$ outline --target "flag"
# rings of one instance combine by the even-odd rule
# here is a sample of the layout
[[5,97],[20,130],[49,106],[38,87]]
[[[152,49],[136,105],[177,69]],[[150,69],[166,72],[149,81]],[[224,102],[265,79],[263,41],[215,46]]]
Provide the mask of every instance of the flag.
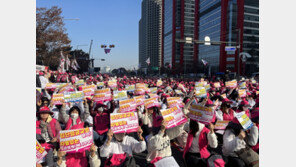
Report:
[[77,71],[78,70],[76,66],[75,67],[75,63],[73,59],[71,65],[72,69],[73,69]]
[[64,58],[64,56],[61,50],[60,52],[61,56],[60,60],[59,71],[64,72],[65,56]]
[[201,60],[205,67],[208,63],[208,62],[202,59]]
[[66,57],[66,69],[68,72],[70,64],[70,59],[68,58],[68,54]]
[[146,62],[149,66],[150,62],[150,56],[146,61]]
[[111,49],[105,48],[104,50],[106,54],[110,53]]
[[74,59],[74,66],[75,64],[76,68],[80,68],[80,66],[78,64],[76,59]]

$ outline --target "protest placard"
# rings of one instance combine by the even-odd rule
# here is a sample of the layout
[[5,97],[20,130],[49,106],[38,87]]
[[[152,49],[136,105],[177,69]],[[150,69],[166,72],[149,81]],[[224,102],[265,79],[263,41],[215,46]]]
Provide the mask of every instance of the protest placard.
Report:
[[207,97],[207,93],[205,88],[203,87],[195,87],[195,94],[198,98]]
[[81,86],[79,85],[84,85],[85,84],[83,79],[79,80],[77,80],[75,84]]
[[104,87],[104,82],[97,82],[97,87]]
[[65,102],[76,102],[83,101],[84,97],[84,95],[83,91],[78,91],[74,92],[65,92],[64,94],[64,98]]
[[36,162],[39,163],[47,154],[47,153],[44,148],[40,145],[40,144],[36,139]]
[[210,90],[211,87],[210,84],[206,84],[205,87],[206,90]]
[[125,113],[111,113],[110,115],[110,119],[111,129],[112,129],[114,134],[119,133],[127,133],[136,132],[139,126],[138,121],[138,117],[136,112],[129,112]]
[[59,93],[63,93],[68,92],[73,89],[72,85],[69,83],[65,83],[67,84],[61,84],[59,87]]
[[239,88],[242,89],[246,89],[246,82],[243,82],[239,83]]
[[221,87],[220,82],[215,82],[214,85],[215,88],[220,88]]
[[184,93],[180,90],[176,89],[175,92],[175,93],[179,95],[183,94]]
[[94,96],[93,99],[94,101],[98,102],[111,101],[112,99],[112,95],[110,89],[111,88],[104,88],[106,89],[101,89],[95,90]]
[[163,117],[163,118],[168,124],[166,128],[171,128],[182,124],[188,121],[187,120],[187,119],[184,114],[181,108],[180,108],[176,106],[168,109],[165,109],[160,111]]
[[56,94],[53,94],[51,101],[52,101],[53,105],[60,105],[64,103],[64,94],[60,93]]
[[213,129],[218,130],[225,130],[225,129],[227,126],[229,122],[230,121],[224,121],[218,120],[215,125],[215,128]]
[[136,88],[135,93],[135,95],[145,95],[145,91],[146,93],[145,89],[140,87],[141,88]]
[[108,83],[109,88],[113,89],[116,88],[117,88],[117,82],[114,80],[109,80]]
[[212,108],[211,107],[207,107],[197,104],[192,104],[191,108],[189,110],[189,117],[193,120],[198,121],[205,124],[209,124],[212,120],[214,115],[214,112]]
[[184,104],[181,97],[168,97],[167,99],[168,107],[171,108],[177,106],[181,108],[184,107]]
[[141,96],[135,96],[134,99],[136,103],[137,107],[138,106],[144,105],[145,96],[143,95]]
[[88,128],[77,129],[71,130],[64,130],[60,131],[59,135],[60,143],[60,150],[69,153],[82,152],[86,150],[89,150],[91,145],[93,144],[93,129],[92,127],[88,127]]
[[156,94],[151,93],[147,94],[151,97],[149,98],[156,98],[160,97]]
[[86,97],[90,97],[94,95],[94,92],[96,88],[96,85],[88,85],[86,86],[82,86],[82,90],[83,90],[85,98]]
[[125,91],[113,91],[113,100],[123,100],[128,98],[127,95],[127,91],[123,90]]
[[237,118],[243,128],[246,130],[250,129],[253,125],[252,121],[251,121],[247,115],[246,116],[245,112],[239,112],[241,113],[237,113],[235,117]]
[[147,109],[152,107],[156,107],[154,106],[159,107],[160,107],[160,105],[157,98],[151,98],[144,100],[144,104],[147,108]]
[[185,92],[186,90],[183,84],[179,84],[177,88],[178,89]]
[[157,85],[156,83],[157,87],[160,87],[162,84],[162,80],[158,79],[160,80],[157,80]]
[[135,85],[125,85],[125,90],[128,92],[134,92],[135,90]]
[[224,99],[227,98],[226,94],[225,93],[220,96]]
[[246,97],[246,89],[239,89],[239,95],[241,98]]
[[231,80],[233,81],[229,81],[225,83],[225,86],[228,88],[232,88],[232,89],[237,87],[237,81],[235,80]]
[[150,89],[150,93],[157,93],[157,87],[151,87],[153,88],[148,88]]
[[48,83],[45,85],[45,89],[56,89],[57,88],[57,84],[55,83]]
[[119,101],[119,109],[120,113],[123,113],[136,111],[137,105],[134,99],[126,99],[128,100],[123,100]]

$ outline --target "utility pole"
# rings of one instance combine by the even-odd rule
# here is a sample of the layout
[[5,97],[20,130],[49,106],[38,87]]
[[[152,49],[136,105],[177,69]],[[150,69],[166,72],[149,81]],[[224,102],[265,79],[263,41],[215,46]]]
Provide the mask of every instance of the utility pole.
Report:
[[[89,51],[89,56],[90,58],[91,51],[93,40],[91,40]],[[94,65],[94,60],[92,55],[91,62],[91,66],[93,69]]]
[[238,53],[238,58],[237,56],[238,60],[237,62],[238,64],[237,63],[238,70],[237,68],[238,76],[238,80],[240,76],[240,46],[241,48],[240,43],[240,31],[241,31],[239,27],[238,29],[238,47],[237,45]]

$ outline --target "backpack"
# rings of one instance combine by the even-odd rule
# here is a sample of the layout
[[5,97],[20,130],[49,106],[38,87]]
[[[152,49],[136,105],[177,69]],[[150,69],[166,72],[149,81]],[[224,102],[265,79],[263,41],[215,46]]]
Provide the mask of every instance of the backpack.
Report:
[[135,159],[131,156],[129,156],[125,153],[123,154],[114,154],[105,161],[105,167],[138,167],[138,165],[136,165],[136,163]]
[[225,166],[225,162],[222,157],[221,155],[211,155],[207,160],[207,166],[210,167],[223,167]]

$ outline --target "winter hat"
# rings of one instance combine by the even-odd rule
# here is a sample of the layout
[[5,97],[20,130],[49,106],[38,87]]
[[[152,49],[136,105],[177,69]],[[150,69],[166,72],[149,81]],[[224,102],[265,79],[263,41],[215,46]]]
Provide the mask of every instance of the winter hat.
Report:
[[53,112],[51,111],[50,110],[47,106],[44,106],[40,108],[38,114],[47,113],[51,115],[53,115]]
[[244,101],[243,99],[239,105],[242,106],[249,107],[250,106],[248,100],[247,102],[244,98]]
[[41,70],[39,73],[40,76],[43,76],[44,74]]
[[75,106],[71,107],[69,111],[69,115],[75,110],[77,110],[79,115],[81,114],[80,108],[78,106]]

